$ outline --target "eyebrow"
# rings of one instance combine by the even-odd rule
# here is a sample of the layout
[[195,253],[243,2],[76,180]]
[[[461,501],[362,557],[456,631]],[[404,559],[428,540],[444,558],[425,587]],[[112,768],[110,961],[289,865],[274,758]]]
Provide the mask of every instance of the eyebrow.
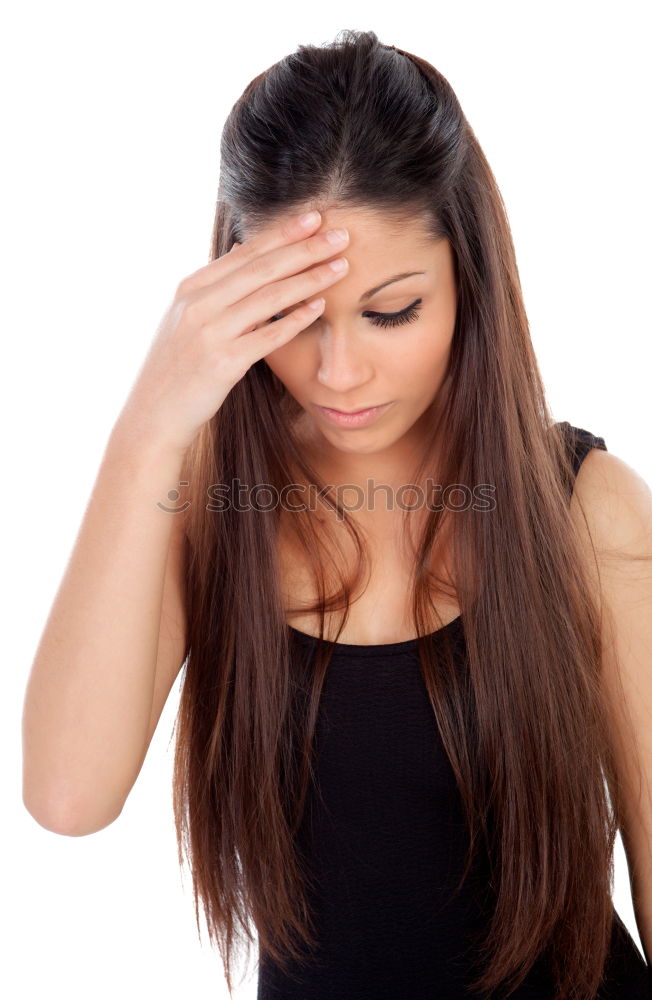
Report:
[[379,285],[374,287],[362,294],[359,300],[359,303],[363,303],[369,299],[379,291],[388,285],[415,275],[422,275],[426,273],[423,271],[418,271],[414,272],[402,273],[388,279]]

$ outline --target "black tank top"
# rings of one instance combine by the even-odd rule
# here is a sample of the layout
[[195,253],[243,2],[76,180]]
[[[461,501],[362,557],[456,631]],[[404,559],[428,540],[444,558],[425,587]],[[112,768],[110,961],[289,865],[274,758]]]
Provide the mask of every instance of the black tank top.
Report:
[[[419,667],[416,639],[380,645],[337,644],[324,682],[315,737],[314,778],[297,842],[319,887],[309,894],[320,947],[310,962],[294,963],[287,977],[266,954],[260,955],[257,1000],[469,1000],[464,952],[479,921],[486,920],[476,891],[489,876],[478,862],[458,893],[452,894],[463,870],[468,842],[460,794],[435,721]],[[652,996],[652,973],[616,910],[604,984],[595,1000],[649,1000]],[[545,964],[540,960],[510,1000],[552,1000],[555,994]],[[562,426],[572,448],[574,474],[591,447],[606,450],[604,439],[564,422]],[[446,631],[462,655],[465,639],[460,615],[434,634],[441,638]],[[309,661],[318,640],[289,626],[292,637]]]

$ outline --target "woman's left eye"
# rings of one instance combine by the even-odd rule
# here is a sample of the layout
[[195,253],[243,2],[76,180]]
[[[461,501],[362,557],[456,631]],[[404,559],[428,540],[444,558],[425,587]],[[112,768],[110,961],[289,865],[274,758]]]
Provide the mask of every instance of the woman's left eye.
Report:
[[416,301],[399,312],[393,313],[379,313],[368,311],[363,312],[362,316],[370,318],[373,325],[384,327],[394,327],[401,324],[411,322],[415,320],[421,307],[422,299],[414,300]]

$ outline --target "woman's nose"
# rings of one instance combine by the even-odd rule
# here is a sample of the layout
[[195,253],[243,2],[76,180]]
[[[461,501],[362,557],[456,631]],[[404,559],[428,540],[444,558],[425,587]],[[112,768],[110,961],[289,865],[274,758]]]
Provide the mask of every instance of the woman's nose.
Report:
[[318,368],[317,379],[323,385],[328,387],[333,393],[342,395],[370,381],[373,376],[373,367],[370,357],[364,355],[354,343],[350,333],[345,330],[332,330],[325,330],[318,340]]

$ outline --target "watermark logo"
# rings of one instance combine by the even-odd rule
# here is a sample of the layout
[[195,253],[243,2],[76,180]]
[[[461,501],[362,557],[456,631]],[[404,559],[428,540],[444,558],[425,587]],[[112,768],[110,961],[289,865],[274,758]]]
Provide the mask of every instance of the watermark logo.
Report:
[[[471,509],[478,512],[489,512],[495,508],[495,485],[486,483],[472,485],[456,483],[443,486],[429,479],[423,484],[403,484],[397,489],[386,483],[378,483],[372,478],[367,478],[366,489],[357,483],[317,486],[313,484],[290,483],[280,489],[268,483],[247,484],[236,478],[230,483],[216,483],[207,487],[206,510],[216,514],[231,510],[242,513],[253,511],[264,513],[280,508],[290,512],[316,511],[324,506],[336,512],[336,505],[350,513],[362,510],[375,511],[379,494],[383,497],[386,511],[401,510],[410,513],[423,510],[460,512]],[[185,511],[193,502],[189,500],[180,503],[180,491],[172,488],[167,495],[168,505],[160,501],[156,505],[165,512],[174,513]],[[336,520],[343,520],[342,514],[337,509]],[[189,486],[189,481],[180,481],[179,486]]]

